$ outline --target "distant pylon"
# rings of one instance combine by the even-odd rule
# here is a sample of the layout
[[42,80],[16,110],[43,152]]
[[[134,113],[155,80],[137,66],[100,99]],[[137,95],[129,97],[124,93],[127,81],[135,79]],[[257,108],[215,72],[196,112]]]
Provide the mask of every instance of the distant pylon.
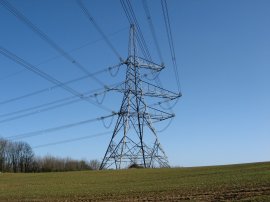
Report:
[[134,24],[130,25],[129,46],[129,55],[125,62],[127,67],[126,72],[126,77],[123,86],[113,89],[114,90],[123,94],[123,97],[116,123],[111,139],[101,164],[100,169],[107,169],[112,168],[119,169],[126,168],[133,164],[146,168],[157,167],[169,167],[168,159],[159,142],[155,128],[153,127],[153,123],[165,120],[174,117],[174,114],[168,113],[147,105],[145,98],[146,96],[160,98],[170,101],[179,97],[180,95],[167,90],[142,80],[145,72],[150,71],[149,73],[158,72],[164,68],[163,65],[159,65],[137,56],[136,37],[136,32]]

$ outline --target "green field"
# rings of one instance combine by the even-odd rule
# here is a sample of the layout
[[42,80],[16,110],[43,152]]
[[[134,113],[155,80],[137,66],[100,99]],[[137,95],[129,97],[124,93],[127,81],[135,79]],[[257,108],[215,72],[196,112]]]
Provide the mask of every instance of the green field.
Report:
[[135,169],[116,171],[112,170],[102,171],[94,171],[72,172],[52,173],[20,174],[4,173],[0,174],[0,201],[94,201],[98,200],[105,201],[181,201],[236,201],[240,200],[247,201],[270,201],[270,162],[267,163],[259,163],[235,165],[207,167],[185,168],[157,169]]

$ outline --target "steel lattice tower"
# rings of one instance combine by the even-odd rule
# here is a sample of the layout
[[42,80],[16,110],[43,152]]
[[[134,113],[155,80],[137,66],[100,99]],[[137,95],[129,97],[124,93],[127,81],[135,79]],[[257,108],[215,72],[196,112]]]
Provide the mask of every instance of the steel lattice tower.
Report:
[[126,168],[131,165],[134,164],[147,168],[154,167],[169,167],[168,159],[159,142],[155,128],[153,127],[153,123],[174,117],[174,114],[165,112],[147,105],[145,98],[147,96],[165,99],[168,101],[178,98],[180,95],[164,89],[155,85],[149,83],[143,80],[144,76],[143,72],[147,72],[152,73],[161,71],[164,67],[137,56],[136,39],[136,33],[135,26],[131,24],[129,39],[129,55],[125,62],[126,68],[126,77],[123,86],[113,89],[114,90],[123,94],[123,97],[120,109],[117,115],[117,121],[107,150],[101,164],[100,169],[116,168],[117,169]]

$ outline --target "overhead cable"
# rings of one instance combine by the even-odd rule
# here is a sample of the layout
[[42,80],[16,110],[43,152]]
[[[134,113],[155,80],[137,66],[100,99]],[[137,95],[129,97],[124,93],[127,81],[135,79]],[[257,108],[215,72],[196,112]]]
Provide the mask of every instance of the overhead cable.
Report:
[[123,59],[112,44],[109,40],[108,38],[99,26],[95,20],[91,15],[89,11],[85,6],[81,0],[78,0],[76,1],[79,6],[83,12],[86,16],[88,20],[92,23],[95,28],[100,34],[103,38],[107,44],[118,58],[122,63],[123,61]]
[[[90,75],[90,72],[81,64],[76,60],[62,48],[54,41],[44,32],[38,27],[32,23],[29,19],[18,10],[6,0],[0,0],[0,3],[16,17],[26,25],[42,39],[46,42],[54,49],[62,55],[75,66],[87,75]],[[92,79],[101,85],[104,86],[104,83],[102,82],[94,76],[90,76]]]
[[[1,101],[0,100],[0,105],[4,104],[8,104],[8,103],[16,101],[33,96],[49,91],[51,91],[61,86],[57,85],[54,85],[54,86],[38,90],[27,94],[12,98],[7,100]],[[119,65],[112,66],[108,68],[105,68],[96,72],[95,72],[90,75],[95,75],[100,74],[105,72],[110,71],[115,68],[119,68],[122,64],[117,64]],[[69,84],[74,83],[85,79],[89,77],[89,75],[87,75],[85,76],[79,77],[62,83],[66,85]],[[106,88],[107,86],[108,85],[103,86]]]
[[[120,0],[122,7],[125,12],[127,18],[130,23],[135,25],[138,31],[139,38],[136,34],[136,36],[137,40],[140,47],[144,56],[145,57],[150,61],[152,62],[152,59],[146,43],[144,39],[143,34],[140,28],[138,21],[137,21],[135,13],[129,0]],[[159,78],[158,73],[154,78],[156,84],[163,88],[163,86],[161,81]],[[169,103],[166,102],[167,106],[168,104],[168,108],[173,114],[172,108]],[[153,75],[153,72],[152,73]]]
[[110,132],[106,132],[94,134],[86,136],[75,138],[60,141],[44,144],[31,147],[34,149],[45,147],[57,145],[62,144],[78,141],[82,140],[89,139],[96,137],[107,135],[112,133],[114,131],[108,131]]
[[[87,46],[97,42],[101,40],[105,40],[103,38],[99,38],[99,39],[93,41],[89,41],[79,46],[68,51],[68,53],[69,53],[80,50],[81,49]],[[62,57],[64,55],[59,54],[59,55],[54,56],[50,58],[44,60],[35,65],[35,66],[39,66],[49,62],[58,58]],[[18,71],[17,71],[2,77],[0,77],[0,81],[4,80],[17,75],[25,71],[25,69],[23,69]],[[119,30],[108,35],[108,36],[112,36],[117,34],[122,31],[127,29],[127,27],[126,27],[119,29]],[[109,71],[110,73],[113,77],[116,76],[119,70],[119,66],[117,69],[116,73],[112,74],[111,72],[113,67],[109,67],[112,69],[108,69],[111,71]],[[91,73],[91,75],[95,75],[95,73]]]
[[104,116],[92,119],[85,120],[73,123],[63,125],[55,127],[40,130],[24,133],[7,137],[5,138],[14,140],[16,139],[20,139],[27,138],[35,136],[37,136],[52,132],[66,129],[79,126],[82,125],[97,121],[101,121],[105,119],[113,116],[117,114],[113,114],[105,116]]
[[165,24],[167,36],[169,43],[170,51],[173,65],[175,77],[176,79],[178,90],[179,94],[181,92],[181,88],[179,75],[175,52],[173,39],[172,35],[171,26],[168,9],[167,5],[167,1],[165,0],[161,0],[162,10]]
[[151,31],[152,37],[153,37],[156,48],[162,65],[163,64],[164,64],[163,56],[162,55],[159,44],[157,38],[154,26],[152,20],[152,19],[148,5],[147,0],[142,0],[143,7],[145,12],[148,23]]
[[41,70],[29,63],[24,60],[13,53],[0,46],[0,53],[13,61],[29,70],[52,83],[58,86],[59,86],[70,93],[102,109],[108,111],[113,112],[112,110],[89,99],[84,97],[83,94],[80,93],[72,88],[68,86]]
[[127,18],[130,24],[135,24],[138,35],[137,33],[135,36],[137,40],[141,50],[144,56],[145,57],[149,60],[151,61],[151,56],[149,50],[145,41],[139,25],[134,12],[132,8],[132,6],[129,1],[120,0],[120,2]]
[[[70,96],[68,97],[67,97],[56,100],[42,104],[22,109],[15,111],[2,114],[0,114],[0,118],[3,117],[13,116],[12,118],[9,118],[4,120],[0,120],[0,123],[10,121],[21,118],[40,113],[68,105],[79,102],[84,100],[76,97],[78,96]],[[101,88],[93,90],[83,93],[84,96],[88,98],[96,98],[97,96],[110,91],[115,86],[122,84],[122,82],[118,82],[118,83],[110,85],[110,87],[108,86],[104,88]],[[92,93],[95,92],[94,94],[89,94]],[[103,92],[99,92],[97,91],[102,91]],[[22,114],[21,115],[17,115],[18,114]]]

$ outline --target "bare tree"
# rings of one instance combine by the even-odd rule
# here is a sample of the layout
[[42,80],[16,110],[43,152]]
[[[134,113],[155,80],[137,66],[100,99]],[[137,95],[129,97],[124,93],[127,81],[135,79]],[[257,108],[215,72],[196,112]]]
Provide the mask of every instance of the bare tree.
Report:
[[31,147],[28,143],[24,142],[16,142],[10,141],[0,138],[0,171],[3,172],[49,172],[68,171],[91,170],[98,170],[100,166],[100,162],[97,160],[92,160],[88,163],[84,160],[76,160],[69,158],[62,158],[50,156],[49,155],[42,157],[36,157]]
[[90,169],[97,170],[100,168],[101,162],[99,160],[95,159],[96,160],[92,160],[89,162],[89,166],[92,168]]
[[20,173],[21,172],[29,172],[31,171],[31,167],[33,162],[34,154],[31,147],[28,143],[22,142],[20,142],[19,160]]
[[0,138],[0,171],[3,172],[5,171],[5,166],[6,154],[6,150],[7,140],[6,140],[2,138]]

